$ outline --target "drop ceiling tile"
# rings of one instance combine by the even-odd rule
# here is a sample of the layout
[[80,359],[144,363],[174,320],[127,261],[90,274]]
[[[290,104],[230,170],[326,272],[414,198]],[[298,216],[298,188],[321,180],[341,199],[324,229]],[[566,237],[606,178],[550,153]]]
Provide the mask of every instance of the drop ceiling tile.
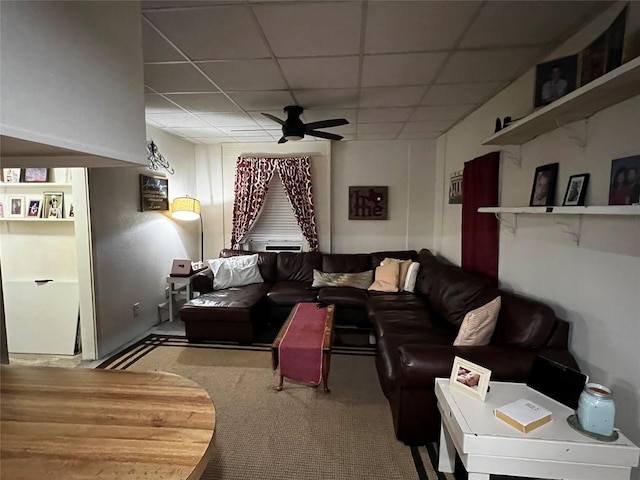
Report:
[[444,132],[453,125],[455,121],[448,121],[433,121],[411,122],[406,123],[403,129],[402,128],[402,133],[421,133],[440,132]]
[[272,120],[265,116],[261,113],[267,113],[272,115],[283,120],[285,120],[287,116],[282,109],[278,110],[266,110],[259,112],[248,112],[249,114],[255,122],[263,126],[273,126],[279,129],[282,127]]
[[265,44],[248,6],[242,5],[218,6],[211,8],[180,9],[157,11],[147,11],[142,14],[156,26],[192,60],[236,59],[249,58],[269,58],[269,52]]
[[246,111],[265,111],[277,109],[285,106],[295,104],[293,97],[289,91],[264,91],[262,92],[230,92],[229,95],[238,105]]
[[402,132],[398,135],[398,139],[433,139],[437,138],[443,134],[443,132],[418,132],[406,133]]
[[461,35],[478,8],[481,2],[431,2],[427,1],[379,2],[369,2],[367,14],[365,53],[387,53],[409,51],[445,50],[453,48],[457,40]]
[[357,140],[364,141],[387,140],[394,140],[397,138],[397,134],[389,133],[374,133],[370,134],[362,133],[357,133]]
[[197,141],[202,144],[211,144],[224,143],[228,143],[233,141],[233,138],[228,136],[221,136],[219,137],[205,137],[191,138],[191,140],[193,140]]
[[350,124],[334,127],[322,128],[318,129],[318,130],[330,133],[339,134],[337,135],[346,136],[351,135],[356,133],[356,123],[348,123]]
[[184,111],[178,106],[172,103],[161,95],[157,94],[145,94],[145,113],[184,113]]
[[458,105],[454,106],[426,106],[418,107],[410,118],[411,122],[441,120],[457,120],[464,117],[468,112],[474,108],[474,105]]
[[267,136],[244,136],[242,137],[236,137],[236,140],[240,143],[276,143],[277,141],[272,138],[273,137]]
[[397,134],[403,127],[404,123],[370,123],[368,124],[358,124],[357,129],[358,137],[362,134],[379,134],[383,133],[388,134]]
[[371,88],[362,88],[360,95],[360,108],[389,107],[407,107],[417,105],[426,89],[426,86],[413,86],[409,87],[393,87]]
[[362,86],[366,87],[387,86],[416,85],[427,84],[431,82],[440,68],[447,55],[446,53],[409,53],[405,54],[365,55],[363,63]]
[[303,114],[306,122],[315,122],[328,119],[344,118],[351,123],[355,123],[356,119],[356,109],[305,109]]
[[179,128],[175,127],[171,129],[174,131],[174,132],[182,137],[198,138],[199,137],[212,137],[225,136],[217,129],[212,127],[200,128]]
[[356,108],[358,99],[358,89],[324,89],[322,90],[296,90],[293,92],[298,104],[306,108],[320,107],[327,108]]
[[184,61],[185,60],[183,56],[164,39],[143,19],[141,23],[142,27],[143,56],[144,62]]
[[525,47],[521,48],[505,49],[486,51],[460,51],[453,54],[435,83],[468,83],[470,79],[479,82],[485,82],[507,80],[513,80],[518,73],[533,62],[540,50],[533,47]]
[[148,125],[150,125],[157,128],[163,128],[162,125],[161,125],[152,119],[147,115],[145,117],[145,123]]
[[185,63],[183,64],[149,64],[144,66],[144,80],[147,85],[160,93],[177,92],[214,92],[218,90],[199,72],[191,64]]
[[198,7],[219,4],[219,0],[141,0],[141,8],[143,11],[157,9],[193,7]]
[[209,126],[205,122],[190,114],[186,113],[165,113],[163,114],[148,114],[146,117],[159,124],[165,127],[175,127],[179,128],[198,127],[205,127]]
[[266,4],[254,6],[253,9],[265,35],[275,55],[280,58],[286,57],[334,55],[350,55],[359,54],[361,6],[359,2],[326,2],[289,2],[282,4]]
[[467,83],[436,85],[432,85],[420,104],[424,105],[453,105],[478,104],[490,97],[496,94],[506,86],[508,82],[487,82],[485,83]]
[[239,127],[220,127],[221,131],[229,136],[236,137],[271,137],[271,133],[267,131],[262,130],[260,127],[256,126],[252,128],[248,126],[246,127]]
[[358,72],[359,68],[358,63],[358,57],[352,56],[350,57],[327,57],[296,59],[283,59],[279,60],[280,65],[284,73],[289,85],[293,89],[312,89],[335,88],[357,88]]
[[223,90],[243,91],[246,90],[268,90],[283,89],[287,87],[285,82],[281,75],[277,64],[271,59],[258,59],[256,60],[222,61],[212,62],[200,62],[196,64]]
[[558,1],[550,2],[528,1],[517,1],[515,2],[487,2],[463,38],[461,44],[461,48],[509,47],[535,44],[543,46],[554,41],[557,37],[563,37],[567,31],[572,31],[579,27],[584,21],[594,13],[594,7],[598,8],[598,2],[574,1]]
[[218,127],[245,126],[254,126],[259,128],[251,117],[245,113],[237,112],[230,113],[222,113],[202,114],[198,116],[205,121],[211,126]]
[[360,109],[358,116],[358,123],[398,122],[402,122],[407,121],[413,110],[413,108],[379,108],[375,109]]
[[228,112],[239,111],[240,109],[222,93],[196,93],[194,94],[170,94],[166,95],[167,98],[193,113]]

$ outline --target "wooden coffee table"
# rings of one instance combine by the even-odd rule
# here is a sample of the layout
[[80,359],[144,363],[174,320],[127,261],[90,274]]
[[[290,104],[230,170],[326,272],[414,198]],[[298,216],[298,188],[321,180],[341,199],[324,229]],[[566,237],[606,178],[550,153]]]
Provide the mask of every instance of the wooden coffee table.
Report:
[[[618,440],[611,442],[604,442],[592,439],[573,429],[565,420],[575,411],[521,383],[501,382],[490,381],[491,389],[484,402],[449,386],[449,379],[438,378],[436,382],[435,391],[442,420],[438,469],[443,472],[453,472],[456,451],[469,474],[468,480],[489,480],[491,474],[550,479],[579,480],[629,480],[632,467],[638,465],[640,449],[620,432]],[[494,416],[493,409],[520,398],[525,398],[551,411],[552,421],[528,433],[522,433]]]
[[[325,322],[322,343],[322,379],[325,392],[330,392],[328,385],[328,377],[330,368],[331,348],[333,336],[334,315],[335,305],[326,305],[326,311]],[[279,362],[279,347],[291,323],[296,321],[297,317],[296,315],[297,309],[294,307],[280,330],[271,347],[272,353],[272,365],[274,370],[278,368]],[[280,391],[283,389],[283,377],[281,374],[277,390]]]

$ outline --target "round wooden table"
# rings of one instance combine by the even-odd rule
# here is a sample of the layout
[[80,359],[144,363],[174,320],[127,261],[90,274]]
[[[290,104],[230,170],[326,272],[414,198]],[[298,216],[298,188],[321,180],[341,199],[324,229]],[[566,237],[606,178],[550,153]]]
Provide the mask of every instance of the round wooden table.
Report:
[[74,368],[30,367],[3,365],[0,369],[0,452],[2,480],[65,479],[111,479],[115,480],[146,479],[199,479],[211,456],[215,421],[215,408],[207,392],[195,383],[178,375],[161,372],[136,372]]

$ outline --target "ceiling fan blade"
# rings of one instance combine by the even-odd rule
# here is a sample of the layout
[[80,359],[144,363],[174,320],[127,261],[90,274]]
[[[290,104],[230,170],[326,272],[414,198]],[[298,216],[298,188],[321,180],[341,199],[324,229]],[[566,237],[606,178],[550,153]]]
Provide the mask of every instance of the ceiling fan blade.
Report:
[[312,130],[318,128],[325,128],[344,125],[349,124],[348,120],[344,119],[330,119],[321,121],[313,122],[305,124],[305,128],[308,130]]
[[270,114],[266,113],[263,113],[261,114],[272,120],[282,125],[286,124],[285,123],[284,121]]
[[344,137],[331,133],[318,131],[314,130],[306,130],[305,134],[321,138],[333,140],[340,140]]
[[279,139],[278,144],[286,143],[287,141],[287,140],[284,136]]

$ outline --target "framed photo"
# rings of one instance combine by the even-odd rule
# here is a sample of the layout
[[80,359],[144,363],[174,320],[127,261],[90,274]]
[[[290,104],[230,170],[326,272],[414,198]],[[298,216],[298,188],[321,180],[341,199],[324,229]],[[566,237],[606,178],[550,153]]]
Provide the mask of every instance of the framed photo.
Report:
[[628,205],[640,203],[640,155],[636,155],[612,160],[609,199],[609,205]]
[[452,172],[450,177],[449,200],[449,204],[462,204],[463,200],[462,191],[463,171]]
[[38,218],[40,217],[41,211],[42,199],[30,199],[28,200],[27,211],[27,217]]
[[591,174],[580,174],[578,175],[574,175],[570,177],[564,197],[563,206],[584,206],[585,198],[590,175]]
[[25,199],[24,195],[8,195],[8,217],[20,218],[25,216]]
[[43,196],[42,213],[42,217],[48,219],[58,219],[63,218],[63,202],[64,196],[63,192],[44,192]]
[[536,72],[534,106],[537,107],[547,105],[571,92],[576,89],[576,85],[578,66],[578,56],[577,54],[537,65]]
[[168,178],[161,176],[140,174],[140,191],[141,211],[169,211],[168,190]]
[[3,168],[2,171],[2,181],[6,183],[20,183],[21,169],[19,168]]
[[26,168],[22,170],[21,181],[29,183],[43,183],[49,181],[49,168]]
[[463,391],[468,394],[484,401],[488,390],[491,371],[485,368],[457,356],[455,356],[450,378],[450,386]]
[[559,163],[555,163],[551,164],[545,165],[536,168],[530,199],[530,206],[545,206],[554,205],[555,193],[558,170]]
[[388,220],[388,186],[349,186],[349,220]]

